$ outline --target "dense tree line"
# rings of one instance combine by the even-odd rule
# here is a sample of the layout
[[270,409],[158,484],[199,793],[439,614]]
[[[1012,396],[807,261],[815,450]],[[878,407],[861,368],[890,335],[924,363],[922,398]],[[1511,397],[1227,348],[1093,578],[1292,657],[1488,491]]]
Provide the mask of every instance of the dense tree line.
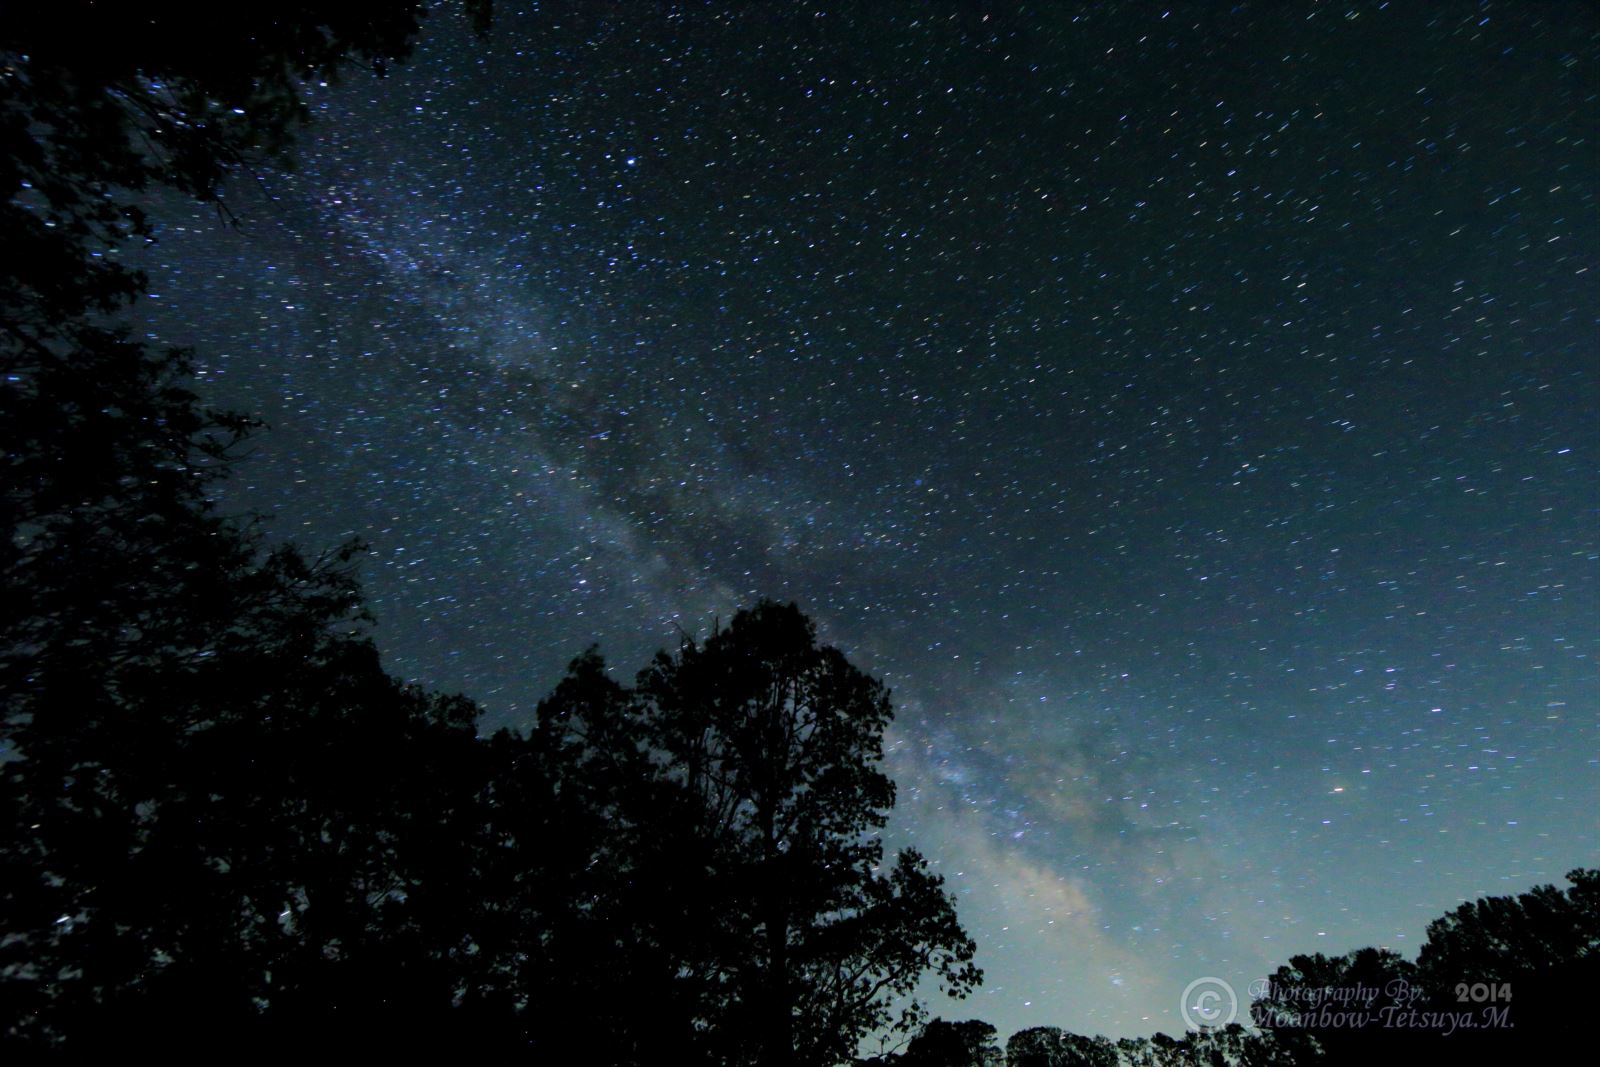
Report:
[[426,10],[422,3],[312,2],[296,5],[8,5],[0,11],[0,363],[0,441],[4,446],[0,558],[0,1047],[9,1056],[106,1054],[132,1046],[239,1056],[342,1044],[365,1053],[455,1047],[567,1056],[597,1063],[830,1063],[848,1061],[864,1032],[921,1021],[908,993],[929,973],[959,996],[980,979],[948,895],[914,851],[886,858],[878,837],[895,793],[880,767],[888,694],[825,645],[796,607],[765,602],[654,661],[631,688],[613,680],[596,654],[581,656],[526,730],[479,737],[473,703],[400,684],[385,673],[366,632],[351,543],[314,558],[218,513],[211,498],[251,420],[206,409],[189,387],[190,354],[137,340],[117,318],[146,284],[118,252],[153,238],[139,196],[162,185],[223,207],[224,180],[241,166],[283,160],[304,112],[302,84],[404,61]]
[[1088,1037],[1045,1025],[1011,1034],[1002,1051],[993,1026],[979,1021],[930,1021],[900,1054],[863,1062],[878,1067],[1301,1067],[1330,1064],[1554,1062],[1565,1057],[1600,980],[1600,869],[1577,869],[1567,875],[1570,887],[1540,886],[1515,897],[1489,897],[1466,903],[1431,923],[1415,962],[1386,949],[1365,948],[1332,958],[1321,954],[1296,956],[1254,988],[1237,990],[1249,1027],[1238,1022],[1173,1037],[1159,1033],[1147,1038]]
[[[274,20],[265,5],[199,13],[182,4],[96,5],[66,3],[0,9],[0,248],[0,437],[2,460],[0,562],[0,796],[0,996],[6,1045],[31,1049],[122,1028],[181,1033],[239,1017],[239,1005],[296,995],[321,954],[354,959],[394,911],[383,906],[406,875],[393,802],[433,776],[417,763],[442,758],[472,733],[465,705],[401,688],[383,675],[360,629],[360,598],[347,568],[355,545],[312,559],[287,546],[269,548],[254,527],[220,518],[208,495],[251,420],[204,409],[189,388],[190,354],[136,340],[117,316],[146,284],[118,253],[152,237],[138,194],[161,184],[218,204],[221,179],[236,162],[280,155],[302,110],[297,85],[359,60],[378,65],[403,57],[421,5],[306,12],[302,22]],[[375,789],[341,768],[359,765],[401,749],[407,761]],[[340,914],[374,913],[367,930],[332,932]]]

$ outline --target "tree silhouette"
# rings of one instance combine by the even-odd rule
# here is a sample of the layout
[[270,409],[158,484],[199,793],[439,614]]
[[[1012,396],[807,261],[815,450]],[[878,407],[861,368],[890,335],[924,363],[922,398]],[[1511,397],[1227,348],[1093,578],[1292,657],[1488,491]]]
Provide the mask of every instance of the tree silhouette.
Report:
[[1501,982],[1524,976],[1532,970],[1563,969],[1593,958],[1600,952],[1600,870],[1577,869],[1566,875],[1573,887],[1565,892],[1551,885],[1540,886],[1515,897],[1487,897],[1463,904],[1430,924],[1417,963],[1424,981],[1442,985],[1454,981]]
[[404,56],[423,6],[308,3],[293,10],[246,4],[200,12],[184,4],[92,5],[67,2],[0,8],[0,301],[0,696],[0,1044],[34,1052],[70,1038],[73,1053],[132,1032],[200,1042],[207,1030],[233,1030],[295,1004],[359,1015],[374,973],[416,975],[405,988],[421,990],[447,927],[421,918],[446,882],[457,836],[440,833],[463,803],[456,764],[472,762],[472,706],[406,689],[385,676],[361,630],[359,595],[348,569],[354,545],[311,560],[213,512],[208,493],[250,420],[205,411],[188,387],[188,354],[135,341],[111,316],[142,292],[145,279],[116,258],[120,245],[150,238],[138,195],[161,184],[216,202],[223,177],[242,162],[280,155],[305,109],[298,87],[357,61],[379,66]]
[[1336,958],[1318,954],[1296,956],[1269,977],[1267,995],[1251,1004],[1253,1021],[1299,1059],[1311,1060],[1323,1055],[1342,1062],[1351,1057],[1397,1051],[1397,1044],[1410,1047],[1417,1035],[1399,1031],[1385,1024],[1394,1011],[1410,1004],[1408,990],[1417,984],[1416,966],[1390,950],[1364,948]]
[[877,833],[894,801],[894,786],[881,769],[882,735],[892,713],[883,685],[852,667],[838,650],[817,644],[813,626],[795,606],[764,601],[700,643],[686,640],[675,655],[661,654],[638,681],[651,741],[668,785],[659,807],[673,826],[661,838],[682,844],[685,896],[697,899],[695,940],[682,948],[717,1056],[724,1062],[772,1064],[846,1062],[862,1035],[888,1024],[909,1030],[921,1007],[891,1008],[930,970],[955,997],[965,995],[982,977],[971,962],[975,946],[962,930],[941,881],[914,851],[904,849],[887,868]]
[[1034,1027],[1013,1034],[1006,1044],[1006,1067],[1117,1067],[1118,1061],[1115,1046],[1103,1037],[1090,1038],[1067,1032],[1057,1027]]
[[[1008,1067],[1302,1067],[1310,1065],[1447,1061],[1456,1065],[1555,1061],[1570,1049],[1572,1030],[1600,976],[1600,870],[1580,869],[1569,872],[1570,889],[1542,885],[1515,897],[1488,897],[1463,904],[1429,925],[1428,939],[1414,963],[1387,949],[1365,948],[1332,958],[1321,954],[1296,956],[1270,976],[1266,993],[1251,1005],[1255,1031],[1237,1024],[1190,1032],[1178,1038],[1159,1033],[1147,1038],[1090,1038],[1051,1027],[1033,1027],[1013,1034],[1005,1047]],[[875,1062],[916,1065],[909,1055]]]
[[[1563,1030],[1584,1008],[1584,1000],[1600,975],[1600,872],[1576,869],[1567,875],[1573,887],[1564,891],[1546,884],[1516,897],[1488,897],[1464,904],[1432,923],[1415,964],[1388,950],[1365,948],[1340,957],[1296,956],[1272,975],[1270,995],[1251,1007],[1256,1023],[1271,1034],[1282,1053],[1302,1062],[1352,1062],[1361,1058],[1448,1058],[1457,1063],[1502,1062],[1513,1055],[1534,1058],[1555,1054]],[[1323,996],[1326,991],[1369,991],[1360,1004],[1346,1005]]]
[[926,1024],[910,1043],[900,1061],[903,1067],[999,1067],[1006,1062],[1006,1057],[998,1045],[995,1026],[980,1020],[952,1021],[933,1019]]
[[1417,962],[1418,980],[1428,996],[1422,1007],[1440,1013],[1464,1013],[1480,1022],[1503,1011],[1498,1025],[1450,1034],[1442,1040],[1451,1055],[1475,1063],[1503,1062],[1510,1057],[1550,1060],[1568,1054],[1570,1029],[1590,1011],[1593,991],[1600,986],[1600,869],[1576,869],[1566,874],[1570,889],[1543,884],[1515,897],[1486,897],[1464,904],[1431,923]]
[[539,706],[527,732],[503,730],[488,742],[493,753],[480,857],[475,870],[471,911],[474,945],[468,1005],[488,1016],[516,1015],[527,1050],[541,1056],[619,1065],[691,1059],[699,1041],[693,1026],[699,1010],[680,974],[685,944],[699,937],[696,909],[704,908],[679,870],[688,849],[662,813],[660,768],[649,759],[641,707],[633,692],[610,679],[593,649],[573,661],[563,682]]
[[698,1055],[736,1064],[846,1060],[864,1031],[892,1022],[909,1030],[921,1008],[890,1009],[929,970],[960,996],[980,978],[942,882],[909,850],[886,867],[878,838],[894,789],[878,767],[890,705],[881,686],[823,647],[796,608],[764,603],[709,639],[658,659],[634,691],[610,683],[597,656],[581,657],[526,733],[476,739],[472,704],[403,686],[387,676],[366,636],[351,544],[313,560],[215,512],[210,493],[252,421],[204,409],[190,388],[190,355],[137,341],[113,318],[146,284],[116,253],[152,237],[138,198],[161,185],[219,205],[226,177],[259,160],[283,160],[306,110],[301,87],[357,63],[379,69],[406,56],[426,5],[311,2],[288,11],[251,3],[201,12],[186,5],[11,5],[0,11],[0,244],[0,444],[3,448],[0,626],[0,1043],[8,1052],[95,1055],[129,1039],[212,1053],[244,1043],[265,1052],[308,1025],[377,1052],[386,1032],[415,1052],[419,1024],[443,1041],[465,1033],[507,1049],[559,1054],[580,1046],[600,1062],[641,1063]]

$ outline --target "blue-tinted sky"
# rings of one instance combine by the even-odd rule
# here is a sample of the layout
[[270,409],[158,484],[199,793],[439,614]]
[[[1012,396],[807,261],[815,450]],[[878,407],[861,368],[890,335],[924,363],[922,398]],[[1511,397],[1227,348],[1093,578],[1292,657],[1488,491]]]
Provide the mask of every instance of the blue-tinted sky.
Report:
[[947,878],[988,975],[982,992],[946,1015],[1122,1035],[1181,1030],[1179,992],[1201,975],[1245,985],[1294,953],[1386,944],[1414,956],[1427,922],[1464,898],[1520,891],[1597,860],[1600,728],[1597,724],[1597,109],[1600,18],[1588,3],[1271,3],[1155,5],[808,4],[503,6],[486,42],[441,14],[406,69],[321,90],[296,172],[236,184],[242,236],[189,208],[166,209],[146,314],[159,337],[200,346],[210,394],[271,421],[228,501],[274,512],[277,532],[317,547],[357,534],[373,547],[364,574],[391,669],[480,699],[490,728],[523,722],[572,656],[596,641],[625,679],[656,649],[763,595],[796,600],[853,659],[895,688],[893,842],[919,846]]

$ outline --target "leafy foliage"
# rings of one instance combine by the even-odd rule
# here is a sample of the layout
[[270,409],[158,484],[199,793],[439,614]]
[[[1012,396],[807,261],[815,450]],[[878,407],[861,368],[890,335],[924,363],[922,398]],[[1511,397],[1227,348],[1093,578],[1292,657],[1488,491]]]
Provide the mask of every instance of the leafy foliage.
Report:
[[911,1042],[901,1060],[904,1067],[1000,1067],[1007,1061],[997,1041],[995,1027],[978,1019],[957,1022],[935,1019],[928,1022]]
[[661,655],[639,681],[652,749],[669,785],[667,804],[698,844],[692,867],[708,935],[691,968],[703,987],[707,1018],[729,1062],[837,1062],[851,1056],[858,1038],[887,1024],[908,1031],[921,1011],[914,1002],[894,1014],[891,1003],[909,992],[930,969],[953,995],[965,995],[982,977],[971,962],[975,947],[958,925],[951,902],[919,854],[905,849],[887,866],[879,831],[895,798],[893,784],[881,770],[882,736],[892,712],[883,686],[850,666],[838,650],[817,645],[813,627],[795,606],[763,601],[700,644],[686,641],[676,656]]
[[[818,646],[811,623],[793,606],[763,601],[700,644],[687,640],[675,655],[660,654],[631,691],[611,680],[593,651],[576,660],[525,736],[503,731],[491,741],[497,757],[488,838],[478,880],[480,912],[514,918],[476,936],[490,972],[505,977],[500,997],[525,998],[529,1042],[543,1054],[568,1054],[567,1036],[581,1032],[584,1056],[612,1063],[660,1062],[663,1056],[723,1064],[848,1063],[861,1036],[885,1026],[913,1027],[921,1009],[913,1003],[892,1009],[930,971],[960,996],[980,978],[950,900],[920,857],[908,850],[886,865],[877,831],[886,819],[894,788],[879,766],[890,707],[882,686],[850,666],[837,650]],[[534,1015],[563,1020],[559,1026],[536,1025]]]
[[[218,516],[208,494],[252,421],[203,409],[189,387],[190,355],[136,341],[111,316],[143,292],[144,278],[117,259],[123,244],[150,238],[138,194],[160,184],[217,202],[223,177],[240,163],[281,154],[306,111],[298,85],[354,61],[379,65],[404,57],[421,5],[241,5],[204,13],[185,5],[7,5],[0,13],[0,221],[0,448],[0,797],[0,1042],[33,1052],[74,1035],[79,1052],[98,1034],[154,1033],[181,1016],[189,1038],[294,1004],[324,1003],[330,976],[422,953],[423,867],[452,870],[429,851],[460,798],[440,796],[438,768],[468,755],[471,705],[405,688],[384,675],[365,637],[350,544],[313,560],[286,546],[268,548],[255,525]],[[353,1005],[362,983],[345,981],[335,1005]],[[361,773],[373,758],[385,761],[381,776]]]
[[735,1063],[841,1060],[929,968],[959,993],[977,981],[970,944],[927,865],[910,852],[881,872],[880,829],[894,790],[877,765],[890,708],[881,687],[823,648],[797,609],[764,604],[706,642],[660,658],[636,691],[614,684],[591,653],[540,707],[532,731],[478,740],[471,702],[424,693],[387,677],[366,634],[351,543],[314,560],[216,512],[211,493],[252,421],[203,409],[190,387],[190,355],[135,341],[112,317],[145,286],[116,253],[151,234],[137,195],[158,184],[219,204],[225,177],[251,161],[281,160],[306,109],[301,88],[354,62],[379,68],[406,56],[422,4],[243,6],[201,14],[177,5],[91,11],[69,4],[0,11],[1,240],[18,254],[0,263],[0,444],[4,444],[0,556],[0,797],[0,1040],[8,1050],[92,1055],[100,1042],[142,1037],[198,1052],[246,1040],[262,1051],[309,1024],[373,1050],[382,1033],[414,1053],[419,1019],[440,1043],[470,1031],[477,1046],[567,1054],[575,1041],[606,1063],[649,1063],[674,1054]]

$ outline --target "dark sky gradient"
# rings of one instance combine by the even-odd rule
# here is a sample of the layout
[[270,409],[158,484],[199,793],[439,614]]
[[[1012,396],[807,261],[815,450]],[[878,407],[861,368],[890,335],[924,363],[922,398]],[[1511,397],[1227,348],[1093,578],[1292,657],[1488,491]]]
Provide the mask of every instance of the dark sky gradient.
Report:
[[1593,4],[1277,3],[1017,7],[919,4],[681,6],[588,3],[572,14],[501,12],[485,45],[455,17],[435,17],[415,61],[380,84],[360,75],[321,92],[296,173],[236,184],[244,236],[185,206],[166,209],[146,313],[157,337],[200,346],[212,395],[270,420],[228,502],[275,512],[275,531],[316,547],[358,534],[373,546],[364,574],[392,669],[482,700],[490,726],[522,723],[571,657],[596,640],[625,679],[655,650],[763,595],[796,600],[855,661],[895,687],[892,769],[901,791],[891,838],[923,848],[949,880],[989,978],[979,996],[945,1014],[1121,1035],[1180,1030],[1179,992],[1206,974],[1244,985],[1293,953],[1385,944],[1414,956],[1426,922],[1466,897],[1519,891],[1596,860],[1600,829],[1596,469],[1600,22]]

